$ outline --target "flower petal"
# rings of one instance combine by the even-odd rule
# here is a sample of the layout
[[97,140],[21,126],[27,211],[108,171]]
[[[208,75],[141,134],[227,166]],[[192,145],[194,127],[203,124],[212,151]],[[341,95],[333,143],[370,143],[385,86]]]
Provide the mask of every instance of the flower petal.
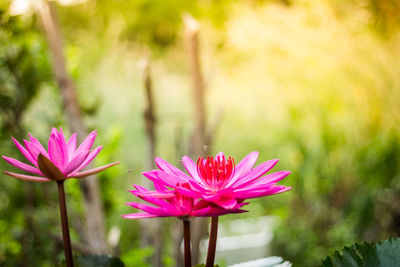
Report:
[[57,133],[58,137],[58,141],[63,155],[63,165],[65,168],[69,161],[69,157],[67,145],[63,132],[61,127],[59,127],[59,131]]
[[88,156],[90,152],[90,150],[87,150],[77,155],[69,162],[65,168],[64,173],[66,175],[70,174],[71,173],[77,169],[85,160]]
[[[81,164],[74,172],[77,172],[81,170],[87,166],[99,153],[102,150],[103,146],[99,146],[91,152],[90,153],[87,157]],[[74,157],[80,153],[85,152],[83,151],[78,153],[78,151],[77,150],[74,156]]]
[[57,130],[54,129],[56,128],[52,128],[56,131],[51,133],[48,144],[48,151],[50,159],[61,171],[64,169],[64,163],[65,161],[64,154],[58,139],[58,135],[56,134]]
[[243,178],[237,179],[235,183],[230,182],[227,186],[227,187],[231,186],[235,188],[236,188],[247,185],[260,177],[266,173],[270,170],[277,164],[279,160],[275,159],[264,162],[250,171],[247,175],[242,177]]
[[252,183],[247,184],[247,187],[250,188],[256,188],[261,186],[265,186],[277,183],[278,182],[288,176],[291,172],[289,171],[279,171],[265,176],[257,180]]
[[152,206],[146,204],[133,202],[127,202],[129,203],[125,203],[125,204],[133,207],[137,209],[139,209],[148,213],[158,215],[165,215],[165,213],[161,208]]
[[77,134],[75,133],[73,133],[67,142],[67,145],[69,158],[70,161],[72,157],[75,152],[76,148],[77,138]]
[[37,167],[37,162],[35,157],[34,159],[27,149],[19,143],[15,138],[11,137],[13,142],[20,151],[31,163]]
[[36,161],[39,154],[43,154],[44,156],[49,157],[48,153],[41,143],[29,133],[28,134],[30,138],[30,141],[24,140],[23,141],[25,145],[26,148]]
[[75,155],[82,152],[82,151],[89,150],[90,150],[97,136],[97,130],[95,130],[91,132],[82,143],[75,152],[74,156]]
[[146,213],[133,213],[131,214],[121,215],[122,218],[129,219],[138,219],[149,218],[162,217],[157,215]]
[[163,171],[170,172],[179,176],[187,177],[187,175],[182,171],[178,168],[174,166],[168,162],[162,159],[163,158],[156,157],[155,160],[155,162],[158,168]]
[[240,213],[247,212],[246,210],[242,210],[238,209],[234,210],[228,210],[210,206],[199,210],[197,210],[192,212],[192,216],[201,217],[202,217],[221,216],[226,214],[235,213]]
[[88,170],[81,172],[76,172],[72,174],[68,175],[68,178],[81,178],[89,176],[107,169],[107,168],[111,167],[120,163],[121,162],[115,162],[103,166]]
[[242,159],[242,160],[235,168],[235,172],[232,178],[233,179],[235,180],[245,175],[246,175],[247,172],[251,170],[257,160],[259,153],[260,152],[255,151],[250,153]]
[[183,187],[177,187],[177,190],[179,193],[188,197],[196,198],[200,198],[201,196],[201,194],[196,191],[194,191],[194,190]]
[[[47,151],[39,141],[29,133],[28,132],[29,139],[30,137],[30,142],[37,147],[38,150],[39,148],[40,154],[41,152],[44,156],[48,157],[48,155]],[[38,156],[34,157],[37,158],[37,157]],[[28,147],[27,148],[29,151]]]
[[148,195],[144,193],[140,193],[136,191],[130,191],[131,193],[140,198],[152,204],[156,205],[160,207],[165,207],[169,205],[170,207],[170,204],[162,199]]
[[24,171],[35,174],[43,176],[43,175],[40,171],[40,170],[32,166],[19,161],[15,159],[10,157],[2,156],[3,159],[10,164]]
[[11,172],[5,171],[4,170],[4,174],[8,175],[14,178],[23,180],[27,181],[38,182],[48,182],[53,180],[51,180],[46,178],[34,176],[19,174]]
[[145,172],[141,173],[146,177],[154,182],[160,183],[165,185],[168,186],[175,188],[178,183],[184,183],[188,182],[185,180],[179,176],[163,171],[157,170],[153,170],[155,171]]
[[292,189],[290,188],[292,187],[288,187],[281,185],[276,185],[278,186],[273,186],[267,187],[264,189],[259,188],[257,189],[242,190],[233,192],[230,196],[233,197],[240,199],[244,199],[261,197],[285,192]]
[[182,159],[183,164],[187,172],[189,173],[190,177],[194,178],[197,182],[203,184],[203,182],[198,173],[197,169],[197,165],[190,157],[184,156]]
[[231,210],[235,208],[238,203],[236,199],[234,198],[230,198],[222,197],[215,200],[212,201],[212,202],[221,207],[225,209]]

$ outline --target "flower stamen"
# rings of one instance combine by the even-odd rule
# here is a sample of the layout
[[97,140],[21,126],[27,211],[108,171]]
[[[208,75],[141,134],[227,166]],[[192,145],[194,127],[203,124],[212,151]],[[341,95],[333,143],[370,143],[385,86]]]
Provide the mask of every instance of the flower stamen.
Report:
[[235,167],[234,159],[229,156],[227,160],[225,157],[218,157],[214,158],[209,156],[207,158],[199,157],[197,164],[197,171],[204,183],[208,185],[210,189],[214,191],[218,190],[226,184],[230,180],[234,173]]

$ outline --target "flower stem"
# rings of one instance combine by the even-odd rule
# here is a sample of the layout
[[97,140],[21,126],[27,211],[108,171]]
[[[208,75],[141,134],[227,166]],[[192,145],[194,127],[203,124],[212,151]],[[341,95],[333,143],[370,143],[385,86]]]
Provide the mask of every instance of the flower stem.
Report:
[[208,250],[207,255],[206,263],[206,267],[213,267],[214,265],[215,258],[216,246],[218,231],[218,216],[216,216],[211,218],[211,226],[209,242]]
[[184,234],[184,253],[185,263],[185,267],[191,267],[191,257],[190,238],[190,221],[188,220],[183,220]]
[[66,261],[66,266],[69,267],[74,267],[73,260],[71,246],[70,236],[68,224],[68,219],[66,205],[64,186],[64,180],[60,181],[57,181],[58,192],[59,198],[60,212],[62,225],[62,229],[64,246],[64,250]]

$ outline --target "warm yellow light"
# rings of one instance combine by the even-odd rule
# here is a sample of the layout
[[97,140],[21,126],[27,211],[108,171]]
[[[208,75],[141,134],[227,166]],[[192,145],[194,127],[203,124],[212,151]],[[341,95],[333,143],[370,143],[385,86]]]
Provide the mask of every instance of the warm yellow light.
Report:
[[[33,1],[47,1],[45,0],[13,0],[11,3],[9,11],[11,15],[15,16],[16,15],[20,15],[28,13],[32,11],[33,7]],[[57,0],[58,3],[63,6],[67,6],[71,5],[80,4],[85,2],[88,0]]]
[[88,0],[57,0],[57,1],[60,5],[67,6],[71,5],[80,4],[85,2]]
[[32,4],[30,0],[13,0],[11,3],[9,11],[11,16],[12,14],[13,16],[17,15],[21,15],[29,12],[32,8]]

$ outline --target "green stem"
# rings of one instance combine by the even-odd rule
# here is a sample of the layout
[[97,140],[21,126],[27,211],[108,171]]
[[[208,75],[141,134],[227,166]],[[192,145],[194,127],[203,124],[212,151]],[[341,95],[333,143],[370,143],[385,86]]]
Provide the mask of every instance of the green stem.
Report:
[[63,241],[64,245],[64,250],[66,261],[66,266],[68,267],[72,267],[74,266],[73,261],[71,245],[69,229],[68,224],[68,220],[66,204],[64,188],[64,180],[60,181],[57,181],[58,192],[59,198],[60,211],[62,226]]
[[209,243],[207,256],[206,263],[206,267],[213,267],[214,265],[215,258],[216,246],[218,231],[218,216],[216,216],[211,218],[211,225]]

